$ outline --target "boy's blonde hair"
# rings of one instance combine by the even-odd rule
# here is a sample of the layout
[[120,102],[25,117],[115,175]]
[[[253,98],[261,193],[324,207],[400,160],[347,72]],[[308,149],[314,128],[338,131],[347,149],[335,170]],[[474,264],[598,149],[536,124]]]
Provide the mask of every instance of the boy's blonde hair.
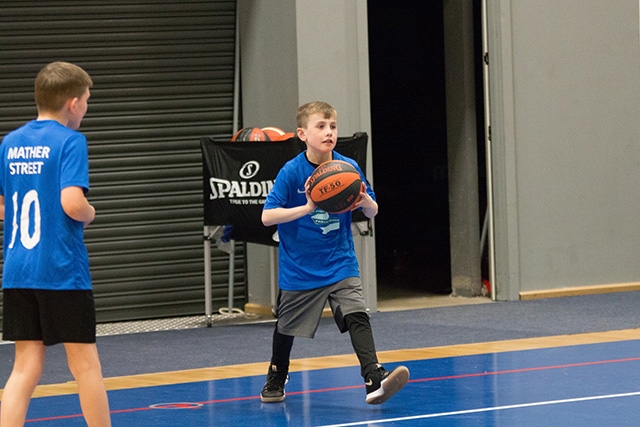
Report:
[[93,86],[92,80],[88,73],[78,66],[67,62],[52,62],[40,70],[35,80],[35,88],[34,92],[36,105],[39,111],[49,111],[56,112],[62,109],[65,103],[69,99],[82,97],[87,89]]
[[313,114],[317,113],[323,115],[324,119],[329,119],[337,116],[337,112],[332,106],[325,102],[320,101],[316,101],[307,103],[299,107],[297,113],[297,124],[298,128],[306,128],[308,124],[309,117]]

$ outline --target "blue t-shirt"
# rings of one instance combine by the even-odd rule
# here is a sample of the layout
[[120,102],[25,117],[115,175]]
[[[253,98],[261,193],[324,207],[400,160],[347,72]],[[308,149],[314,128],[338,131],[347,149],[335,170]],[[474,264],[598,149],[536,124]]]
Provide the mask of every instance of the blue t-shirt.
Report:
[[61,189],[71,186],[76,186],[88,191],[89,187],[88,166],[88,150],[86,138],[80,133],[68,128],[53,120],[34,120],[5,136],[0,147],[0,193],[5,199],[4,240],[4,261],[2,283],[3,288],[24,288],[50,290],[91,290],[88,253],[84,241],[84,225],[70,217],[63,211],[60,199]]
[[[279,246],[279,287],[284,290],[306,290],[330,285],[348,277],[359,277],[359,269],[351,231],[352,213],[331,214],[317,208],[314,212],[291,222],[278,224]],[[264,210],[280,207],[289,208],[306,204],[306,200],[304,184],[316,167],[307,160],[304,152],[285,164],[276,177],[275,182],[265,201]],[[333,159],[347,161],[359,171],[362,181],[366,182],[364,175],[356,162],[333,151]],[[375,200],[374,192],[367,183],[367,193]]]

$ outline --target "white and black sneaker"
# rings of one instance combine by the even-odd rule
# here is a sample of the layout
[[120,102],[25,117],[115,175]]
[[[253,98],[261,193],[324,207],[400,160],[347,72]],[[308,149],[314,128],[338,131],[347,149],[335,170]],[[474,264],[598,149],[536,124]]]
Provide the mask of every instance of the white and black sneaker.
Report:
[[391,371],[386,371],[380,364],[377,369],[369,373],[365,378],[366,392],[366,403],[371,404],[380,404],[384,402],[405,386],[409,379],[409,370],[404,366],[399,366]]
[[261,392],[261,402],[267,403],[282,402],[285,398],[286,394],[284,389],[289,377],[287,372],[279,372],[276,365],[271,365],[270,364],[266,382]]

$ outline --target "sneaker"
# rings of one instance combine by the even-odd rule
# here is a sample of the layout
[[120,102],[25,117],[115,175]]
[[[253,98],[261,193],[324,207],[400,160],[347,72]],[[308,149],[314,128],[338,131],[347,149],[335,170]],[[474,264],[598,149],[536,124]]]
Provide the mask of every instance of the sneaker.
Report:
[[284,388],[289,379],[288,372],[279,372],[276,365],[270,365],[266,382],[261,393],[261,401],[266,403],[281,402],[285,399],[285,393]]
[[376,369],[368,374],[365,382],[367,395],[366,396],[366,403],[371,404],[380,404],[384,402],[405,386],[409,379],[409,370],[404,366],[399,366],[391,371],[386,371],[381,365]]

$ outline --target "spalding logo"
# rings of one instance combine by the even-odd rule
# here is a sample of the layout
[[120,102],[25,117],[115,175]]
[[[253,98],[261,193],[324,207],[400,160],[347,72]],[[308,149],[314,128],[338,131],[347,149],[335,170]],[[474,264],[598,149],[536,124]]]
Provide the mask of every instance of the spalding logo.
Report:
[[243,165],[240,169],[239,174],[241,178],[245,179],[249,179],[257,175],[257,174],[260,169],[260,164],[256,161],[249,161]]
[[[209,198],[210,200],[226,198],[253,198],[258,197],[265,198],[273,186],[274,180],[258,181],[244,181],[228,180],[219,178],[211,177],[209,181],[210,190],[211,190]],[[248,161],[239,169],[239,176],[243,179],[247,180],[256,176],[260,168],[260,164],[256,161]]]

